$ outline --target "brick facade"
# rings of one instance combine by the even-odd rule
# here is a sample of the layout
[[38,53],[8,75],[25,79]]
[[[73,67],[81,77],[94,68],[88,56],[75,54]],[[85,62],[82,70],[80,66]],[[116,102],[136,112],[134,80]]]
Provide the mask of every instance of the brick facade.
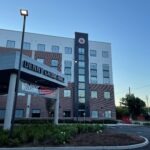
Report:
[[[89,84],[89,98],[90,114],[92,110],[93,111],[98,111],[98,118],[96,119],[103,119],[104,117],[104,112],[109,110],[111,111],[112,119],[116,119],[115,107],[114,98],[114,89],[113,85],[105,84]],[[71,117],[68,118],[76,119],[77,118],[73,118],[73,98],[75,93],[74,88],[75,90],[74,83],[69,83],[67,87],[65,88],[60,88],[60,107],[59,116],[62,120],[64,118],[63,113],[65,111],[70,111],[71,113]],[[57,59],[58,61],[58,70],[61,71],[62,66],[61,61],[62,63],[62,55],[59,53],[46,52],[38,51],[34,51],[34,53],[30,50],[24,50],[23,53],[24,54],[30,57],[34,57],[34,59],[41,58],[39,59],[44,59],[44,63],[49,66],[50,66],[50,61],[53,59]],[[30,118],[32,115],[32,109],[39,109],[41,114],[40,113],[40,117],[48,117],[48,113],[49,113],[46,108],[46,99],[41,97],[42,96],[32,96],[30,111]],[[27,96],[19,96],[17,103],[17,109],[23,109],[24,111],[24,116],[25,116],[27,104]],[[5,109],[6,103],[6,96],[0,96],[0,109]],[[14,50],[19,51],[18,49],[2,48],[0,48],[0,53],[14,51]],[[66,89],[71,90],[71,97],[64,97],[64,90]],[[97,98],[91,98],[91,91],[97,91]],[[104,96],[104,92],[110,92],[110,99],[105,99]],[[34,56],[31,55],[35,54],[34,55]],[[86,118],[89,119],[91,118]]]

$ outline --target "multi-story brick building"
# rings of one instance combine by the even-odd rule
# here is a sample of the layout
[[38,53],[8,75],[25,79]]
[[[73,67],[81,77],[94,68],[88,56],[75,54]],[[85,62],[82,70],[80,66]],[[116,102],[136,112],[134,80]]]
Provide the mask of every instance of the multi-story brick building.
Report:
[[[75,32],[75,38],[70,38],[53,36],[31,33],[25,33],[24,48],[24,54],[29,56],[36,60],[62,72],[66,77],[68,83],[68,87],[60,89],[60,108],[59,113],[60,118],[79,119],[83,117],[89,119],[105,119],[103,118],[115,119],[116,115],[115,113],[114,92],[112,69],[111,44],[106,42],[90,41],[88,39],[88,34]],[[5,51],[20,50],[21,40],[21,32],[15,31],[6,30],[0,29],[0,53]],[[30,110],[30,117],[38,116],[43,117],[47,117],[51,112],[51,115],[53,111],[49,112],[47,111],[44,98],[32,95],[31,105]],[[19,97],[17,104],[16,116],[21,117],[25,117],[25,115],[27,104],[27,94]],[[0,117],[4,117],[6,101],[6,96],[0,96]]]

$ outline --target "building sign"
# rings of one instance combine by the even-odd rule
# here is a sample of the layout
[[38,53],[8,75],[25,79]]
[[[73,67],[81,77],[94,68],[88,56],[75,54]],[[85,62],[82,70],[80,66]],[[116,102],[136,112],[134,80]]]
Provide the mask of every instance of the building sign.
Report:
[[83,38],[79,38],[79,40],[78,40],[80,44],[85,44],[85,39]]
[[23,62],[23,67],[27,69],[35,72],[43,75],[56,80],[64,83],[64,77],[62,77],[58,75],[43,68],[29,62],[25,60]]

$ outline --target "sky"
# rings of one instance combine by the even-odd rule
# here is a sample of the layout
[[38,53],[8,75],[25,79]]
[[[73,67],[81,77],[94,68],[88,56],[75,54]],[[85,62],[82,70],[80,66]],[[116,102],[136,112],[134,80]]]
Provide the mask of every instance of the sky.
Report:
[[[134,93],[135,96],[140,98],[146,102],[146,96],[150,97],[150,28],[150,0],[1,0],[0,9],[0,28],[3,29],[17,30],[20,31],[22,30],[22,18],[19,11],[22,8],[28,9],[29,13],[26,23],[26,31],[29,32],[74,38],[74,32],[84,32],[89,34],[89,40],[106,42],[110,42],[112,46],[113,79],[115,92],[115,96],[116,104],[119,105],[120,98],[124,97],[129,91],[129,86],[131,89],[131,93]],[[149,104],[150,106],[150,99]]]

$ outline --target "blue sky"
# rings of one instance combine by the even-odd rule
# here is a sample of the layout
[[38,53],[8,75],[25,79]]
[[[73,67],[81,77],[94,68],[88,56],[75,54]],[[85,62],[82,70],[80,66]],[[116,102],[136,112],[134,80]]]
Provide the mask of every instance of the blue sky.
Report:
[[144,100],[146,95],[150,96],[150,28],[150,0],[1,0],[0,11],[0,28],[16,30],[22,30],[22,18],[19,13],[19,8],[25,8],[29,10],[29,15],[27,19],[26,27],[26,31],[31,32],[53,35],[68,37],[74,37],[74,32],[77,31],[81,32],[85,32],[89,34],[89,39],[98,41],[111,42],[112,44],[113,77],[114,78],[115,94],[116,104],[119,104],[119,99],[125,95],[128,91],[128,87],[131,86],[131,92],[137,96]]

